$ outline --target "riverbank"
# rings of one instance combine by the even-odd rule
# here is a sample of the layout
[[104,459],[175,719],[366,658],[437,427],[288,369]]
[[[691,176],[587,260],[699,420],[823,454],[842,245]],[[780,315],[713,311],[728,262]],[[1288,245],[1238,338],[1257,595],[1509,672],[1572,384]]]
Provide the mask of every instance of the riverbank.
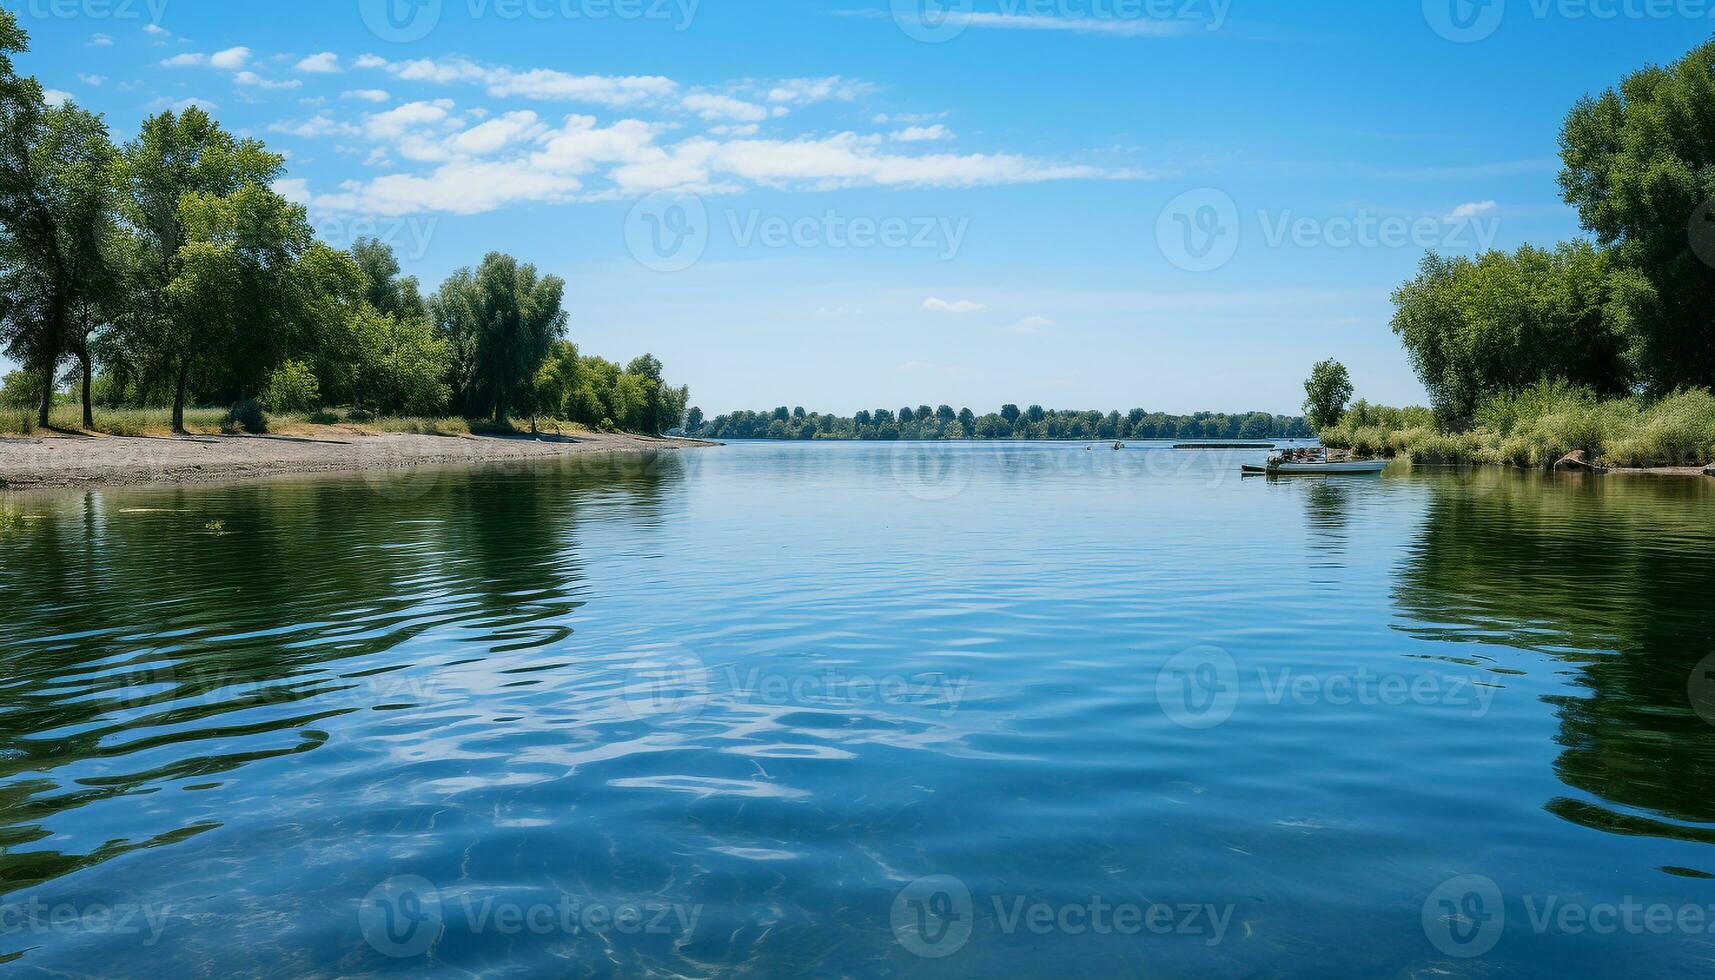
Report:
[[414,467],[532,460],[600,452],[642,452],[707,447],[718,443],[623,434],[582,433],[575,435],[429,435],[375,432],[352,426],[307,427],[289,435],[104,436],[55,434],[24,438],[0,438],[0,487],[8,489],[71,488],[211,483],[285,475],[394,470]]

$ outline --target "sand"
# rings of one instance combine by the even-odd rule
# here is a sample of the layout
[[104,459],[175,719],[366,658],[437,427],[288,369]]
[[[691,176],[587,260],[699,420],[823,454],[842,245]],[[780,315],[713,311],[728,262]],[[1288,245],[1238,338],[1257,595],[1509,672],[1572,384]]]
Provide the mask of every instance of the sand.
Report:
[[713,446],[706,442],[627,435],[583,434],[576,436],[440,436],[372,433],[330,427],[310,435],[204,435],[145,437],[58,435],[42,438],[0,437],[0,487],[15,489],[167,485],[221,482],[285,475],[400,469],[413,467],[538,459],[597,452],[644,452]]

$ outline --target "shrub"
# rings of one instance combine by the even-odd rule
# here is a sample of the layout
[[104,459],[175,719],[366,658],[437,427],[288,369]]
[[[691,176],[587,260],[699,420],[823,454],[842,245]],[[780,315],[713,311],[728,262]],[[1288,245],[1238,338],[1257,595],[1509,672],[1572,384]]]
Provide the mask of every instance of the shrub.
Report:
[[330,425],[339,423],[341,421],[340,417],[337,413],[324,409],[317,409],[308,416],[308,421],[313,424],[320,425]]
[[267,416],[262,404],[254,399],[246,399],[233,406],[228,412],[223,422],[223,431],[234,432],[240,430],[252,434],[261,434],[267,432]]
[[40,372],[25,370],[15,370],[7,373],[0,383],[0,408],[19,409],[29,408],[37,406],[41,397]]
[[281,413],[308,413],[320,407],[320,392],[317,378],[308,366],[301,362],[288,360],[271,374],[265,386],[265,401],[270,410]]
[[28,409],[21,410],[8,410],[0,411],[0,432],[11,434],[28,436],[35,432],[38,420],[36,411]]
[[346,421],[359,424],[366,424],[374,421],[376,417],[374,413],[362,408],[352,408],[346,415]]

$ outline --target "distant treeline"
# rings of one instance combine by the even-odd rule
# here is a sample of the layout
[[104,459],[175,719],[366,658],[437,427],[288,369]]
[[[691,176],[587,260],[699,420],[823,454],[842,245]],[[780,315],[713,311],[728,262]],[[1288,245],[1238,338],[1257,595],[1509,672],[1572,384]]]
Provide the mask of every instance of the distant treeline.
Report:
[[808,412],[802,407],[759,412],[741,411],[705,420],[701,409],[691,408],[687,421],[687,433],[713,439],[836,440],[1019,440],[1280,439],[1312,437],[1312,429],[1304,418],[1256,412],[1245,414],[1199,413],[1185,417],[1136,409],[1126,412],[1048,410],[1035,405],[1024,409],[1008,404],[995,413],[978,415],[968,408],[956,410],[944,404],[934,409],[927,405],[890,410],[860,411],[853,418]]

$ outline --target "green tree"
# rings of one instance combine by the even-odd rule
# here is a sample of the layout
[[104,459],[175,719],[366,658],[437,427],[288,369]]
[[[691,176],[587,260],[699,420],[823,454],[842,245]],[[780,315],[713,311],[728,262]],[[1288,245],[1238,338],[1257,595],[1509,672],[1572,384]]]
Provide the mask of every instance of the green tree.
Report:
[[688,411],[685,426],[687,432],[694,434],[698,432],[703,428],[705,420],[703,410],[699,407],[692,406]]
[[1706,260],[1715,261],[1715,225],[1709,205],[1715,204],[1715,44],[1712,40],[1665,68],[1651,66],[1629,75],[1615,88],[1577,103],[1565,121],[1560,139],[1563,168],[1559,178],[1565,201],[1577,207],[1584,226],[1615,251],[1615,269],[1633,271],[1636,275],[1615,284],[1613,299],[1631,342],[1631,359],[1649,388],[1661,393],[1683,385],[1715,384],[1715,276]]
[[1305,386],[1307,397],[1304,408],[1309,417],[1312,428],[1317,430],[1337,424],[1345,412],[1345,408],[1354,393],[1354,388],[1347,369],[1337,361],[1331,359],[1316,364]]
[[[276,353],[273,337],[247,336],[246,340],[266,340],[236,349],[215,345],[236,338],[221,334],[240,315],[283,299],[282,295],[247,296],[235,289],[236,281],[220,279],[222,265],[236,274],[242,259],[281,258],[308,245],[309,234],[301,208],[262,197],[283,172],[283,157],[268,152],[259,140],[236,140],[201,109],[193,107],[179,113],[165,112],[145,120],[140,135],[125,147],[118,166],[123,212],[141,242],[131,310],[124,321],[132,350],[150,350],[169,365],[174,378],[173,425],[181,431],[191,375],[200,360],[219,370],[224,355],[243,354],[236,360],[257,361]],[[248,187],[260,192],[226,207],[225,226],[216,220],[204,227],[205,240],[198,242],[184,223],[188,215],[212,216],[222,208],[212,201],[232,197]],[[200,317],[214,313],[227,318],[211,324]],[[211,291],[206,296],[190,290],[193,282]],[[285,236],[272,244],[262,240],[269,233]],[[195,196],[203,202],[186,210],[187,201]],[[248,227],[257,219],[267,228]],[[185,267],[193,259],[200,268]]]
[[1631,389],[1627,355],[1629,327],[1623,314],[1624,304],[1613,302],[1616,283],[1606,254],[1583,242],[1563,245],[1552,252],[1526,245],[1513,254],[1492,251],[1475,258],[1426,256],[1418,277],[1395,292],[1392,329],[1400,337],[1444,427],[1456,428],[1468,423],[1478,404],[1491,396],[1522,390],[1544,380],[1566,379],[1606,396],[1621,396]]
[[427,306],[420,292],[418,280],[414,277],[401,277],[401,269],[391,245],[374,238],[361,238],[351,247],[350,254],[366,280],[365,299],[379,311],[400,320],[422,319],[427,316]]
[[512,406],[530,403],[536,374],[554,341],[562,337],[568,318],[562,307],[564,281],[554,276],[539,276],[535,267],[501,253],[490,253],[476,271],[460,270],[444,284],[433,305],[435,328],[448,345],[453,389],[466,413],[488,415],[497,423],[504,423]]

